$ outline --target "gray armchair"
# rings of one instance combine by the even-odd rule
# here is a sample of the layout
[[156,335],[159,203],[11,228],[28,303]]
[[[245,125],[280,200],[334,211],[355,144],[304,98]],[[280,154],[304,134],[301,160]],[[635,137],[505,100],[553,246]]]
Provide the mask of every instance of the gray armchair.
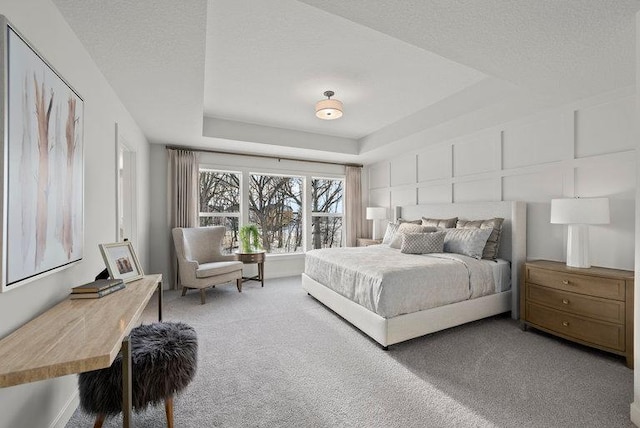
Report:
[[178,261],[179,277],[182,288],[182,296],[186,295],[187,289],[200,289],[201,297],[201,304],[205,304],[205,289],[217,285],[235,281],[238,291],[242,292],[242,262],[236,261],[234,255],[222,255],[221,250],[222,240],[226,231],[225,226],[214,226],[212,227],[182,228],[173,228],[172,234]]

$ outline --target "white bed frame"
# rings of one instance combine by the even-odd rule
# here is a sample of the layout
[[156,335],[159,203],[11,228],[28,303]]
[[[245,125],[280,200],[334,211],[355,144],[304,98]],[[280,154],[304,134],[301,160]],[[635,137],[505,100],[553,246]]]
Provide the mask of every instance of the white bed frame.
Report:
[[384,318],[328,288],[302,273],[302,285],[304,290],[380,344],[385,350],[390,345],[472,321],[510,311],[512,318],[519,319],[519,275],[522,264],[526,261],[526,202],[490,202],[416,205],[396,207],[394,217],[412,220],[423,217],[434,218],[444,218],[457,217],[470,220],[498,217],[504,218],[499,253],[498,257],[511,262],[511,290],[495,294],[391,318]]

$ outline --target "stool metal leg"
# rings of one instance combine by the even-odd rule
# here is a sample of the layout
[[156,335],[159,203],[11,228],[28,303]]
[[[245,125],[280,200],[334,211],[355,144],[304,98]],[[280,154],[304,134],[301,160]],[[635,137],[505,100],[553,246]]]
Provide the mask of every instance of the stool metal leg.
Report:
[[122,359],[123,401],[122,405],[123,419],[123,428],[129,428],[133,426],[131,421],[132,411],[132,363],[130,341],[129,336],[126,336],[122,343]]

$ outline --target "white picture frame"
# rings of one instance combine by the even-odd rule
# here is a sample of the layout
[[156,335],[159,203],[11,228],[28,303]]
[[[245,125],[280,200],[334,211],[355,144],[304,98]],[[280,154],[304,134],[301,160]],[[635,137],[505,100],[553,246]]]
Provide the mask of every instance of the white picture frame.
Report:
[[84,251],[84,176],[83,129],[84,101],[77,92],[11,24],[4,16],[0,15],[0,98],[3,105],[0,121],[0,161],[1,165],[0,194],[2,205],[0,224],[1,235],[0,260],[0,291],[7,291],[76,264],[82,260]]
[[144,273],[131,242],[126,240],[125,242],[121,242],[105,244],[99,244],[100,250],[111,279],[121,279],[126,283],[141,279],[144,275]]

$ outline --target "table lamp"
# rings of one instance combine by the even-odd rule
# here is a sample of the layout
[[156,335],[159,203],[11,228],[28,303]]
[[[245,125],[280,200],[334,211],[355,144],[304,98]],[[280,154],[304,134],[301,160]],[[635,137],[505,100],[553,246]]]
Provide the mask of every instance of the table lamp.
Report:
[[376,224],[378,220],[385,219],[387,218],[387,209],[384,207],[366,207],[366,220],[373,220],[373,234],[372,239],[379,239],[377,236],[377,229]]
[[551,224],[568,224],[567,251],[567,266],[581,268],[590,268],[589,253],[589,224],[608,224],[610,220],[609,202],[608,198],[569,198],[565,199],[551,199]]

